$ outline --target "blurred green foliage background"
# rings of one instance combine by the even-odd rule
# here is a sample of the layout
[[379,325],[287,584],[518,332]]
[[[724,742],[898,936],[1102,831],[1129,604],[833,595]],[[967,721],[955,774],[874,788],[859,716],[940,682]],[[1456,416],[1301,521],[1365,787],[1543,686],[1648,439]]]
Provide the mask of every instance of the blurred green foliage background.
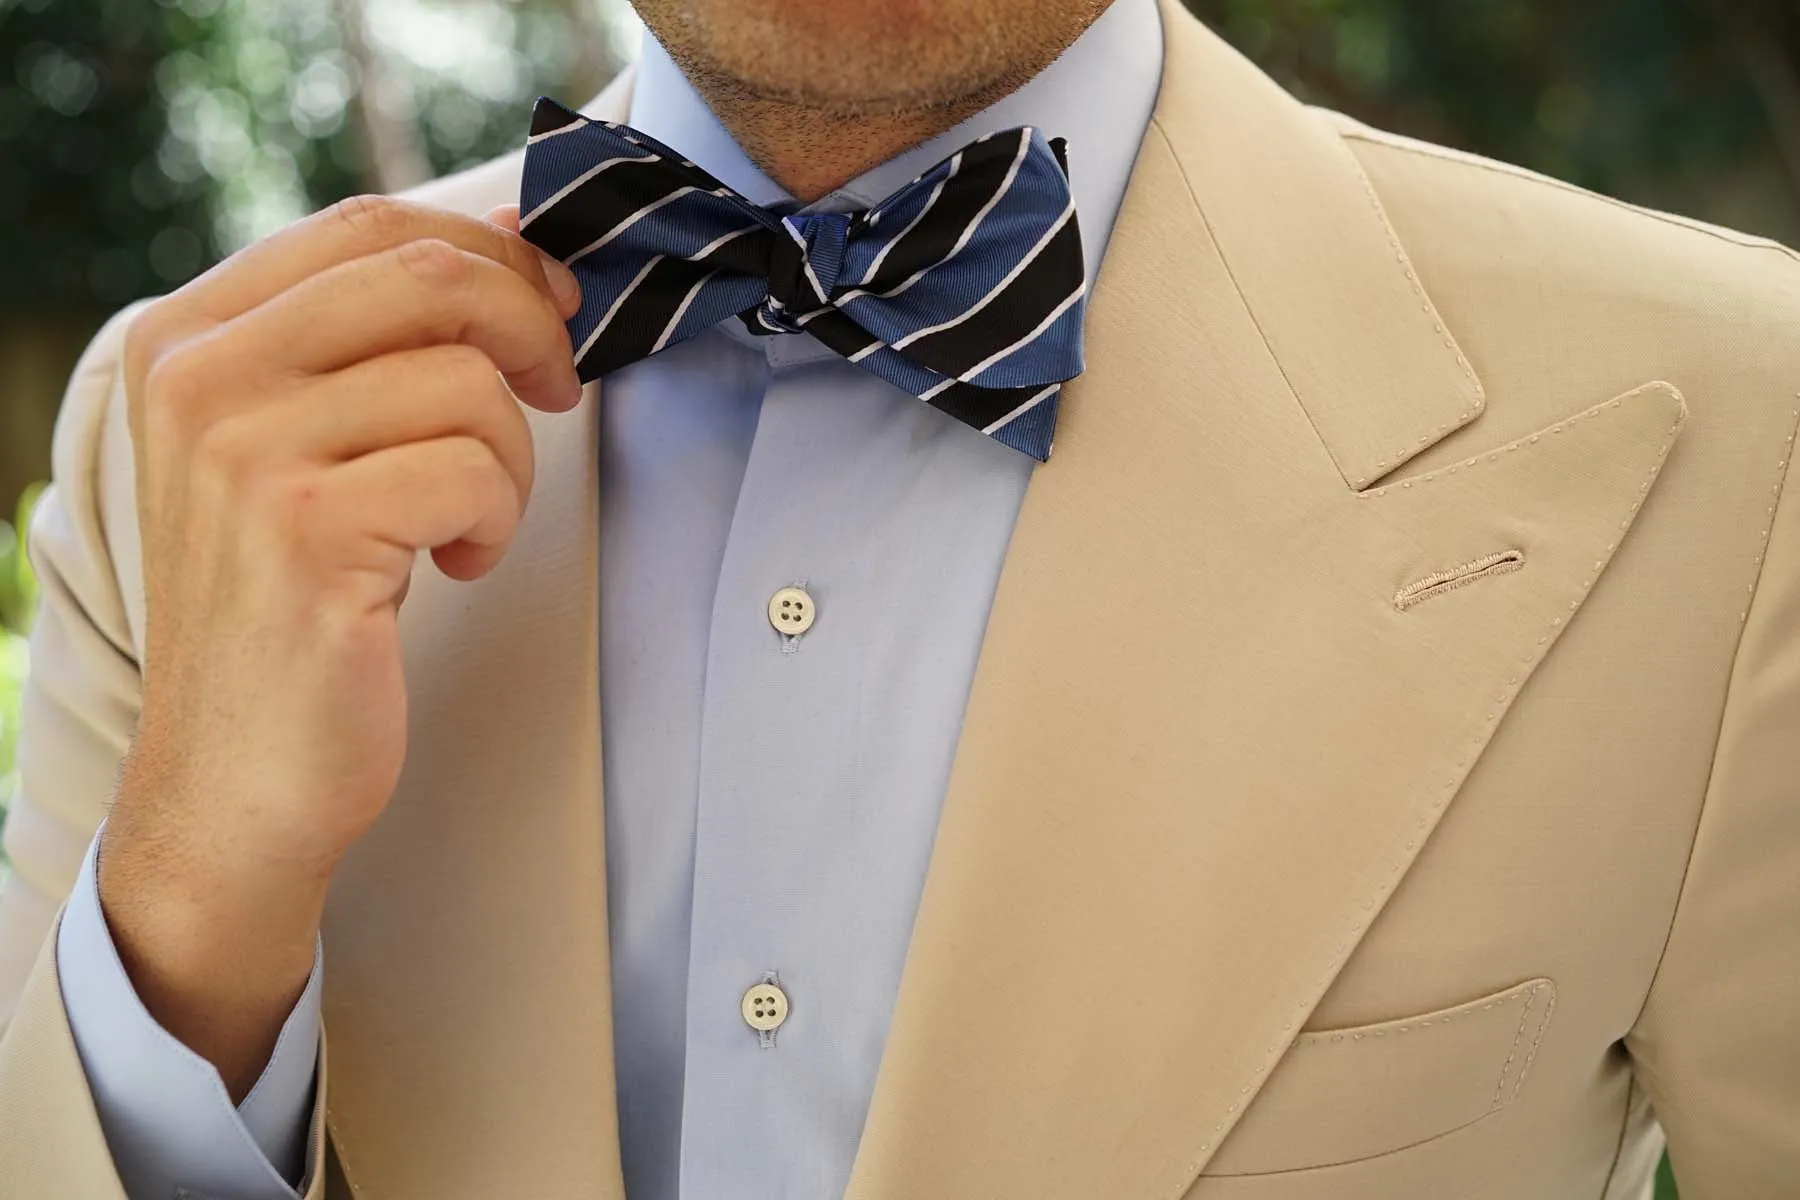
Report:
[[[637,26],[623,0],[0,0],[0,514],[47,472],[56,399],[82,345],[108,313],[129,300],[173,288],[223,255],[315,207],[356,191],[397,189],[516,145],[537,93],[584,103],[629,55]],[[1800,7],[1787,0],[1193,0],[1187,4],[1302,97],[1388,128],[1526,165],[1623,198],[1800,243]],[[14,529],[0,520],[0,806],[6,797],[32,587]]]

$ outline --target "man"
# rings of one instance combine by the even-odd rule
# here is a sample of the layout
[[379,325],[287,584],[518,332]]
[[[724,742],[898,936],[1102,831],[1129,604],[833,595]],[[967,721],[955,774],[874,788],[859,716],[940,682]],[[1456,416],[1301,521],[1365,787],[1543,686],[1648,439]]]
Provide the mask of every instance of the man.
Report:
[[[552,113],[527,150],[392,203],[362,200],[297,225],[106,329],[72,381],[33,552],[44,576],[3,934],[20,997],[0,1054],[0,1190],[7,1196],[594,1200],[1576,1198],[1644,1196],[1665,1137],[1688,1200],[1794,1196],[1800,1176],[1800,505],[1783,491],[1800,411],[1800,264],[1778,245],[1643,211],[1300,106],[1167,0],[918,0],[909,4],[640,0],[651,35],[641,66],[572,119]],[[1045,166],[1066,138],[1067,182],[1088,281],[1084,361],[1025,450],[894,383],[914,359],[847,360],[790,305],[805,269],[832,275],[899,221],[1010,129],[1020,159]],[[621,231],[676,194],[807,246],[760,282],[754,318],[662,335],[583,394],[570,368],[632,298]],[[625,159],[689,184],[584,235],[575,280],[512,233],[523,185],[528,238],[574,183]],[[1025,268],[944,247],[919,273]],[[943,298],[940,325],[1001,319]],[[815,306],[862,312],[828,279]]]

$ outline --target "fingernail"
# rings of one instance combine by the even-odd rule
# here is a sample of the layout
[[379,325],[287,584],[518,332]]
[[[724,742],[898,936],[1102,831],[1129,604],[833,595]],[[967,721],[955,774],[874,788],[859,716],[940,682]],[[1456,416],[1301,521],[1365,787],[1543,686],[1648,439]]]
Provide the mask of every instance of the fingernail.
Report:
[[555,297],[564,307],[573,308],[579,305],[581,297],[580,285],[574,275],[564,264],[539,251],[547,280]]

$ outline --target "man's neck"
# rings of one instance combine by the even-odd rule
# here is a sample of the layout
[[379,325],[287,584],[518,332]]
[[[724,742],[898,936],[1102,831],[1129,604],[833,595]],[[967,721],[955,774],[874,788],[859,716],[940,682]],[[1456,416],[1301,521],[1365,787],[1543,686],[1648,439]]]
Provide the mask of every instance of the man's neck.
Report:
[[957,125],[1022,85],[1026,79],[1008,79],[949,104],[913,112],[871,115],[844,114],[806,105],[745,94],[741,89],[701,78],[692,82],[739,146],[766,175],[802,204],[811,203],[881,163]]
[[754,165],[800,203],[811,203],[867,171],[970,118],[1030,81],[1031,73],[1005,78],[949,103],[906,113],[848,113],[746,93],[742,87],[695,72],[688,79]]

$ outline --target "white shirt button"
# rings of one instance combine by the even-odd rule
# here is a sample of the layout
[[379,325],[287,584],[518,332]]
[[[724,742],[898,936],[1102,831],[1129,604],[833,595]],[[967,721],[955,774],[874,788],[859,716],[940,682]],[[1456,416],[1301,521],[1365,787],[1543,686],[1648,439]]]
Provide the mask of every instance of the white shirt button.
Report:
[[799,587],[787,587],[779,590],[771,597],[768,607],[768,615],[771,625],[784,635],[795,636],[805,633],[814,623],[816,616],[816,606],[808,593]]
[[758,1032],[767,1033],[776,1030],[784,1023],[789,1011],[788,997],[780,987],[770,983],[759,983],[745,992],[740,1005],[745,1022]]

